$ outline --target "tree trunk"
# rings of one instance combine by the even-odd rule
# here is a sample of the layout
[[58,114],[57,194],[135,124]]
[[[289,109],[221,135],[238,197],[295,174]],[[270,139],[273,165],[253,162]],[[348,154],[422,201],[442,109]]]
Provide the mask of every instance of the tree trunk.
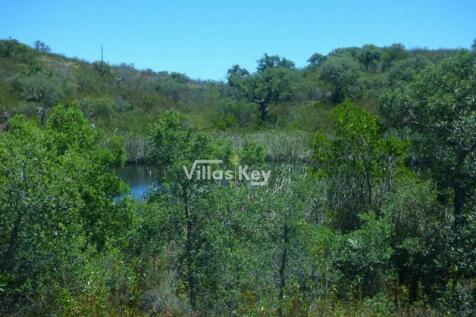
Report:
[[371,210],[372,208],[372,187],[370,171],[368,169],[366,172],[366,182],[368,194],[368,199],[367,201],[368,205],[368,209]]
[[283,230],[283,243],[284,245],[282,254],[281,259],[281,261],[279,273],[280,277],[279,294],[279,316],[282,316],[282,308],[281,310],[282,305],[281,301],[283,300],[284,296],[284,289],[286,285],[285,275],[287,263],[287,258],[289,239],[289,231],[287,223],[285,222]]
[[263,123],[266,120],[267,114],[269,111],[268,103],[266,102],[260,102],[259,104],[259,108],[261,120]]
[[463,212],[465,201],[465,197],[466,195],[464,187],[458,182],[456,182],[453,187],[454,192],[453,199],[454,207],[455,227],[456,233],[462,229],[463,221]]
[[41,107],[38,108],[38,113],[40,120],[41,126],[45,126],[46,120],[46,112],[47,112],[46,108],[41,106]]
[[453,188],[454,194],[453,192],[454,215],[455,219],[454,226],[455,233],[457,234],[461,231],[463,224],[463,212],[465,201],[466,195],[466,191],[463,182],[464,177],[461,172],[460,172],[464,163],[465,153],[458,153],[457,158],[456,172],[454,176],[453,184]]
[[186,248],[185,252],[186,254],[187,276],[187,280],[189,288],[189,298],[192,309],[194,309],[196,304],[195,287],[195,282],[193,273],[192,252],[192,223],[190,203],[190,198],[186,188],[184,186],[183,191],[183,197],[185,205],[186,229]]
[[337,104],[343,101],[343,92],[341,87],[337,86],[334,91],[333,95],[332,96],[332,100],[334,104]]

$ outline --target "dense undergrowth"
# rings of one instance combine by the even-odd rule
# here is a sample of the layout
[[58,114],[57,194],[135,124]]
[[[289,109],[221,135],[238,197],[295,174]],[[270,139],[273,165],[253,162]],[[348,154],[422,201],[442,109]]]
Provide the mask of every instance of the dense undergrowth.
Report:
[[[0,41],[0,106],[3,113],[0,137],[0,315],[19,316],[473,316],[476,308],[476,183],[476,54],[468,51],[405,50],[401,45],[339,49],[326,56],[312,55],[309,67],[297,70],[289,60],[267,54],[259,61],[256,73],[232,66],[228,74],[229,82],[197,82],[179,74],[136,70],[129,65],[111,66],[102,62],[90,63],[32,49],[13,40]],[[183,166],[191,166],[196,159],[221,159],[225,169],[236,170],[240,164],[256,170],[271,170],[271,177],[266,186],[253,186],[249,181],[237,179],[214,181],[184,178]],[[127,162],[146,162],[160,168],[159,186],[141,203],[122,196],[129,189],[112,171]]]

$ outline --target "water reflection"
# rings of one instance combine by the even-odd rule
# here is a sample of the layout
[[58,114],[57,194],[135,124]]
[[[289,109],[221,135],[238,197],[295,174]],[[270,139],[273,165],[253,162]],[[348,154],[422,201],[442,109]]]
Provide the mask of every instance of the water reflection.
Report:
[[131,189],[130,194],[133,198],[139,201],[145,199],[149,192],[157,185],[158,174],[158,170],[155,166],[141,165],[128,165],[124,167],[116,170],[116,175],[129,185],[130,189]]

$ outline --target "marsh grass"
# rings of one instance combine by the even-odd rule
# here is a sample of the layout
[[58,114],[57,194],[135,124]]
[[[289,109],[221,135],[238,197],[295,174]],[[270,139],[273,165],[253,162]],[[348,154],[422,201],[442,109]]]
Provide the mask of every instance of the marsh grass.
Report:
[[[242,133],[222,131],[216,132],[209,132],[212,138],[218,141],[226,144],[230,144],[233,150],[237,151],[241,150],[248,141],[256,142],[264,147],[266,155],[267,162],[309,162],[311,158],[311,151],[309,144],[310,133],[298,131],[285,131],[267,130],[269,131],[248,132]],[[128,163],[143,163],[148,161],[148,146],[145,137],[136,135],[130,135],[125,137],[125,147]]]
[[238,151],[241,150],[244,144],[249,141],[253,141],[263,146],[266,154],[266,160],[272,162],[290,162],[294,161],[307,162],[311,159],[311,150],[309,146],[309,140],[310,134],[305,132],[289,132],[270,130],[268,131],[264,131],[245,133],[236,133],[220,132],[216,133],[216,137],[220,140],[230,143],[233,149]]

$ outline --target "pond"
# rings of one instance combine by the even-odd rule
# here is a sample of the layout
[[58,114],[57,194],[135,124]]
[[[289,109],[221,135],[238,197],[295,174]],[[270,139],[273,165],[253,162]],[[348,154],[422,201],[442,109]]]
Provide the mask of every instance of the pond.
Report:
[[116,175],[122,180],[129,185],[130,189],[130,194],[134,199],[139,201],[145,199],[150,190],[157,185],[158,173],[158,168],[153,166],[147,165],[132,164],[115,170]]

